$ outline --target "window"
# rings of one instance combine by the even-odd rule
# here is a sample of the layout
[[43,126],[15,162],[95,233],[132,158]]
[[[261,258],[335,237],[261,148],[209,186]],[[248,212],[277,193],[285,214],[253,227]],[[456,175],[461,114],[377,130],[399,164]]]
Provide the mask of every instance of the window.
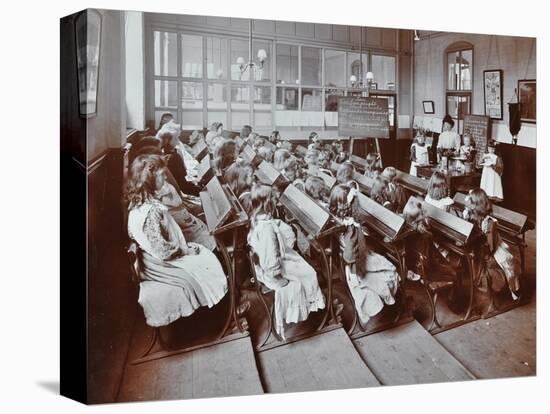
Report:
[[157,76],[177,76],[177,34],[174,33],[154,31],[154,74]]
[[455,121],[455,127],[458,133],[462,133],[462,126],[464,115],[471,113],[471,105],[473,81],[472,77],[473,71],[473,46],[465,42],[459,42],[449,46],[446,50],[445,68],[446,74],[446,113],[450,115]]
[[364,53],[347,52],[347,74],[346,78],[348,87],[354,87],[351,81],[351,76],[355,76],[356,81],[360,81],[362,76],[364,78],[367,72],[368,64],[368,55]]
[[371,60],[371,69],[370,71],[374,74],[374,78],[373,82],[377,84],[377,89],[388,90],[395,90],[395,83],[396,65],[394,56],[372,55]]
[[345,65],[346,53],[341,51],[325,50],[325,86],[336,87],[344,87],[346,84],[346,80],[345,73],[346,75]]
[[296,85],[300,83],[299,76],[299,47],[283,44],[277,44],[276,48],[277,52],[276,59],[276,80],[278,84]]
[[321,48],[306,47],[302,47],[301,70],[301,82],[303,85],[314,86],[321,86]]
[[[338,97],[362,93],[357,82],[351,84],[349,76],[354,75],[357,81],[364,80],[368,70],[373,71],[378,89],[391,89],[395,84],[396,56],[377,55],[366,49],[362,54],[351,50],[338,50],[311,44],[291,44],[263,38],[254,38],[251,46],[247,37],[214,35],[187,30],[171,31],[152,29],[149,33],[153,50],[145,55],[150,58],[147,71],[151,87],[151,93],[148,104],[150,122],[154,121],[156,126],[162,114],[170,111],[183,129],[196,129],[208,126],[215,121],[223,122],[226,129],[237,131],[245,124],[253,125],[260,133],[265,134],[274,129],[335,130],[338,124]],[[460,65],[452,68],[454,74],[458,69],[461,88],[471,86],[471,66],[460,60]],[[456,108],[452,113],[460,113],[469,102],[462,103],[449,98],[449,107]],[[461,59],[471,60],[471,51],[460,54]],[[255,63],[252,68],[247,65],[251,61]]]
[[182,35],[182,42],[181,40],[182,48],[182,76],[192,78],[202,78],[203,76],[202,70],[203,58],[202,37],[200,36]]
[[207,71],[207,79],[215,79],[222,80],[227,78],[227,58],[228,44],[227,39],[223,39],[211,37],[206,37],[206,49]]

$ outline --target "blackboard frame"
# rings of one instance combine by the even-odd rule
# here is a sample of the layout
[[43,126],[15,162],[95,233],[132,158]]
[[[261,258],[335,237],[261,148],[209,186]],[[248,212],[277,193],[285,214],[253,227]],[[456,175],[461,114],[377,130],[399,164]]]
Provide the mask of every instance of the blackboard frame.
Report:
[[[361,138],[373,138],[390,139],[390,127],[388,117],[388,103],[387,99],[381,98],[357,96],[340,96],[338,102],[338,136],[347,136]],[[375,126],[369,129],[367,125],[363,128],[356,128],[349,126],[342,125],[344,119],[346,119],[344,112],[351,101],[365,101],[363,104],[367,105],[366,101],[370,101],[374,104],[382,108],[382,112],[378,111],[379,119],[384,121],[384,126],[381,126],[381,121],[378,126]],[[368,112],[365,112],[365,117],[367,116]]]

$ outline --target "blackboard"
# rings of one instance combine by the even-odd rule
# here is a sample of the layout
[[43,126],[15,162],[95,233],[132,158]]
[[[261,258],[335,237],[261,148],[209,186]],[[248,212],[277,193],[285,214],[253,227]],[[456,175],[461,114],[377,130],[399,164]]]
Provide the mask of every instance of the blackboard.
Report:
[[338,105],[338,132],[340,136],[345,136],[371,138],[389,138],[388,101],[383,98],[359,97],[340,97]]
[[490,131],[490,120],[488,116],[476,115],[464,115],[463,134],[469,133],[471,135],[474,142],[477,153],[476,158],[476,162],[479,163],[487,149],[487,144]]

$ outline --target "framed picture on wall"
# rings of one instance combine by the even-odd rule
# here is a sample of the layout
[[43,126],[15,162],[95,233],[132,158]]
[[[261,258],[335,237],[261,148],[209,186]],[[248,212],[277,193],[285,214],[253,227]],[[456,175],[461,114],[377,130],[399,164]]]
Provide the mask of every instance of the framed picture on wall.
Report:
[[434,108],[434,101],[423,101],[423,108],[424,114],[433,114],[435,113]]
[[485,115],[492,119],[499,120],[503,120],[503,109],[502,96],[503,92],[502,88],[503,84],[503,70],[484,70],[483,74],[484,88],[484,97]]
[[536,123],[536,80],[518,80],[518,94],[520,106],[520,110],[521,122],[532,123]]

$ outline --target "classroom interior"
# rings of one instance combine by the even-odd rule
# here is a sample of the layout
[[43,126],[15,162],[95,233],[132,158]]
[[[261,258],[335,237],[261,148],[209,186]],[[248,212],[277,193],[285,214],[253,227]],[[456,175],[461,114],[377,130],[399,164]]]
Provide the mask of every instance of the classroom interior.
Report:
[[[88,253],[88,402],[101,403],[243,395],[471,380],[536,375],[536,111],[523,115],[515,136],[510,131],[510,103],[528,107],[521,86],[536,84],[536,39],[524,37],[234,18],[105,10],[88,10],[99,15],[98,59],[87,69],[97,73],[92,117],[83,117],[73,108],[79,108],[78,51],[75,15],[61,19],[61,144],[76,174],[84,172],[87,181]],[[216,216],[219,207],[205,207],[201,217],[216,241],[220,259],[229,281],[229,294],[211,309],[202,308],[159,329],[148,326],[139,302],[140,283],[133,278],[135,256],[128,253],[127,209],[122,199],[130,168],[131,147],[144,138],[155,136],[162,116],[169,113],[182,130],[179,139],[186,145],[194,130],[207,135],[213,122],[222,122],[224,139],[237,140],[245,124],[268,142],[274,130],[289,144],[293,156],[302,159],[307,153],[312,131],[323,145],[338,141],[355,171],[361,207],[369,214],[363,226],[399,271],[400,283],[395,305],[387,305],[365,325],[359,323],[337,244],[339,229],[328,212],[311,213],[320,207],[302,192],[286,194],[281,208],[289,211],[314,248],[308,262],[317,271],[327,306],[300,323],[287,326],[285,341],[273,334],[273,292],[257,281],[246,242],[247,214],[227,190],[222,177],[210,168],[212,153],[202,151],[199,165],[204,167],[200,199],[216,204],[223,197],[242,224],[233,226]],[[495,140],[502,163],[502,199],[492,207],[503,238],[521,251],[521,297],[516,301],[500,295],[497,308],[487,313],[488,292],[474,293],[472,263],[479,248],[469,237],[472,230],[455,210],[444,214],[426,207],[430,220],[460,258],[460,282],[436,284],[408,279],[405,240],[410,231],[400,215],[380,206],[368,196],[373,182],[363,179],[367,154],[378,152],[382,166],[396,168],[395,182],[407,196],[423,200],[433,171],[440,167],[436,147],[445,116],[452,118],[453,130],[463,137],[475,115],[485,116],[492,111],[480,137],[472,130],[476,144]],[[387,112],[387,136],[379,139],[339,134],[339,97],[378,97]],[[419,132],[432,147],[430,173],[411,175],[411,146]],[[284,178],[249,147],[238,155],[254,166],[258,179],[275,186]],[[468,189],[478,188],[482,170],[474,169],[469,176],[463,172],[449,186],[456,206],[463,206]],[[489,72],[500,74],[496,102],[487,102],[487,77]],[[323,179],[329,190],[335,185],[338,165],[329,165]],[[87,141],[72,139],[83,127],[87,132]]]

